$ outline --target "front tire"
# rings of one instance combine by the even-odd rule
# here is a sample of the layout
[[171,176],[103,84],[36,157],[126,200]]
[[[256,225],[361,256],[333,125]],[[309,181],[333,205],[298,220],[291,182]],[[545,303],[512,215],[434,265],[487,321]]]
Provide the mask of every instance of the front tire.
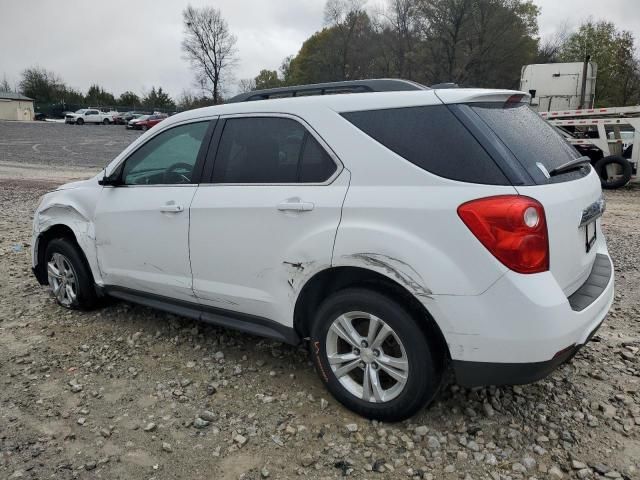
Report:
[[84,120],[82,118],[78,118],[76,121],[77,126],[78,125],[82,125],[84,124]]
[[334,397],[348,408],[365,417],[385,421],[398,421],[408,418],[433,399],[439,388],[442,377],[442,368],[437,356],[437,352],[417,322],[421,320],[416,318],[400,304],[394,300],[375,291],[361,288],[349,288],[331,295],[321,306],[315,316],[311,334],[311,354],[320,377]]
[[49,286],[54,297],[59,305],[71,309],[89,309],[95,307],[97,298],[94,288],[94,282],[90,271],[76,243],[63,238],[55,238],[48,243],[45,253],[45,264]]
[[109,125],[111,122],[106,118],[105,118],[102,123],[104,124],[102,125]]

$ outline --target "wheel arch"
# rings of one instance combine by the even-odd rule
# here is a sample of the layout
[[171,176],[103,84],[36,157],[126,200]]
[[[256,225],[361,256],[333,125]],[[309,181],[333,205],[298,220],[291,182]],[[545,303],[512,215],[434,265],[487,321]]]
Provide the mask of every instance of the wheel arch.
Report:
[[443,331],[422,302],[406,287],[394,280],[376,271],[361,267],[349,266],[336,266],[322,270],[314,275],[305,283],[296,299],[293,322],[296,333],[302,338],[309,338],[313,315],[323,300],[333,293],[351,287],[361,287],[368,288],[390,297],[407,307],[414,317],[420,319],[418,325],[429,339],[435,339],[434,346],[438,348],[438,353],[443,362],[447,362],[451,358],[448,347]]
[[34,247],[33,256],[34,262],[33,269],[35,276],[40,284],[45,285],[48,283],[46,268],[46,262],[45,255],[48,244],[54,239],[59,238],[67,239],[77,247],[81,257],[94,281],[95,282],[96,277],[93,266],[88,260],[86,252],[81,243],[78,233],[69,225],[65,223],[56,223],[39,232],[34,242],[33,249]]

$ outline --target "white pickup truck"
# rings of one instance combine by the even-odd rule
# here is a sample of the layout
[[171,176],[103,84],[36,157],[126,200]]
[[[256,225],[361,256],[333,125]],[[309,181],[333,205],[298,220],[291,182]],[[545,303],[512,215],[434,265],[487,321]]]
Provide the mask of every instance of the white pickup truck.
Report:
[[101,123],[107,125],[114,122],[112,113],[104,113],[97,109],[80,109],[73,113],[67,113],[65,116],[65,123],[72,124],[82,125],[85,123]]

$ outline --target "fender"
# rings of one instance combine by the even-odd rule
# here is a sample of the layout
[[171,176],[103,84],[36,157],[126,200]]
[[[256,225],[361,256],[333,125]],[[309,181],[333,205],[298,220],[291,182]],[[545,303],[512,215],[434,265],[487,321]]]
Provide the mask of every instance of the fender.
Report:
[[33,224],[32,253],[32,265],[35,269],[38,265],[39,253],[39,245],[42,235],[55,226],[62,225],[69,228],[73,233],[78,244],[86,258],[95,280],[99,286],[103,283],[101,273],[96,260],[95,230],[93,219],[98,197],[101,189],[97,184],[97,177],[88,180],[64,185],[57,190],[45,195],[34,214]]

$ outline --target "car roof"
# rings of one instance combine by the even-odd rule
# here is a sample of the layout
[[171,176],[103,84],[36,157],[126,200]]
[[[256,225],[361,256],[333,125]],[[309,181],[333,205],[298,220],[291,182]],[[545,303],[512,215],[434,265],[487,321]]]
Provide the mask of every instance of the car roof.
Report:
[[525,101],[530,96],[526,93],[513,90],[495,89],[448,88],[438,89],[406,91],[354,93],[292,97],[232,103],[200,108],[179,113],[168,118],[167,125],[192,119],[211,117],[222,115],[260,113],[286,113],[298,115],[315,108],[326,108],[339,113],[354,111],[399,108],[424,105],[481,102],[505,101],[513,95],[522,95]]

